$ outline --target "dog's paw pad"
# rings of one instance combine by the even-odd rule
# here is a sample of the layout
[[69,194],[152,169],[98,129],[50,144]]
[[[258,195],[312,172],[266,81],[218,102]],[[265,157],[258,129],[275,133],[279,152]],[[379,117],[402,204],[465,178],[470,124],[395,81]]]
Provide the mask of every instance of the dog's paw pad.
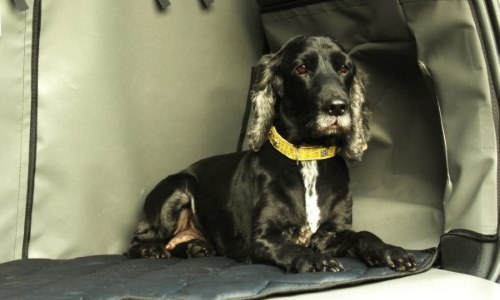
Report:
[[198,239],[194,240],[192,240],[187,243],[187,247],[186,251],[187,257],[191,258],[206,257],[215,256],[215,251],[210,247],[206,241]]

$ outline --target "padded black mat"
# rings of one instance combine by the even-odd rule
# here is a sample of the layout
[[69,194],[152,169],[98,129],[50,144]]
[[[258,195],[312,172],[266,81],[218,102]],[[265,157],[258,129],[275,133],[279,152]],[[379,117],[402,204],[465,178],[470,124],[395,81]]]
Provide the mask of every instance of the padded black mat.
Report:
[[399,273],[386,268],[369,268],[364,264],[356,260],[343,258],[339,259],[347,270],[336,273],[318,273],[288,274],[275,267],[266,265],[245,265],[226,258],[216,257],[184,260],[180,259],[130,259],[124,256],[112,255],[92,256],[66,260],[35,259],[19,260],[0,264],[0,299],[155,299],[256,299],[271,295],[311,291],[400,277],[423,272],[431,267],[436,257],[436,250],[432,250],[415,252],[419,261],[419,267],[417,273]]

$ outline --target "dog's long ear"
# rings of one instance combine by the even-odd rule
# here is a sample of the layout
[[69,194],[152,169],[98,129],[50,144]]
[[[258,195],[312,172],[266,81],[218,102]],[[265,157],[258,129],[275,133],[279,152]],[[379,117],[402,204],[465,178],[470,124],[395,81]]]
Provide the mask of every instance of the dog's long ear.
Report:
[[264,55],[260,60],[258,64],[254,69],[255,75],[255,79],[251,88],[250,95],[253,106],[254,112],[253,120],[248,131],[248,143],[251,150],[255,151],[259,151],[261,147],[266,141],[268,137],[268,133],[272,125],[275,113],[274,109],[277,95],[282,94],[282,79],[279,73],[279,66],[281,63],[281,50],[276,53]]
[[350,90],[351,116],[352,128],[349,136],[345,148],[341,150],[341,155],[348,160],[361,160],[363,153],[368,148],[368,143],[371,138],[369,127],[370,112],[367,105],[365,97],[366,93],[365,87],[367,83],[368,75],[357,68],[356,70]]

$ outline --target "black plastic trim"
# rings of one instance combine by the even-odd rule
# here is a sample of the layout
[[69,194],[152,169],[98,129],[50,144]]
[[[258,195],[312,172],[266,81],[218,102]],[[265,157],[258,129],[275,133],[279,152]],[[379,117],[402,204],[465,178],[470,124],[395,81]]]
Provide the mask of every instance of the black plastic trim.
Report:
[[464,229],[453,229],[455,230],[451,230],[442,236],[452,235],[457,236],[458,236],[470,239],[479,242],[493,242],[497,241],[498,237],[497,235],[486,235],[482,234],[472,231]]
[[[467,274],[483,278],[488,279],[493,265],[495,261],[497,244],[496,237],[489,237],[465,230],[454,230],[453,234],[447,233],[441,237],[439,248],[440,258],[440,267],[445,270]],[[491,238],[487,241],[485,238]]]
[[156,0],[158,7],[160,10],[164,10],[169,6],[171,5],[170,1],[166,0],[158,0],[157,1]]

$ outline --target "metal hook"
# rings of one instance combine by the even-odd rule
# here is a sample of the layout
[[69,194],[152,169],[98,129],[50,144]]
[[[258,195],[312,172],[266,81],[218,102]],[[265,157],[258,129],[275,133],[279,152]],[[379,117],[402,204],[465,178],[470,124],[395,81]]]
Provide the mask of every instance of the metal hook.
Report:
[[166,0],[157,0],[158,6],[159,4],[160,9],[164,10],[171,4],[170,1]]

